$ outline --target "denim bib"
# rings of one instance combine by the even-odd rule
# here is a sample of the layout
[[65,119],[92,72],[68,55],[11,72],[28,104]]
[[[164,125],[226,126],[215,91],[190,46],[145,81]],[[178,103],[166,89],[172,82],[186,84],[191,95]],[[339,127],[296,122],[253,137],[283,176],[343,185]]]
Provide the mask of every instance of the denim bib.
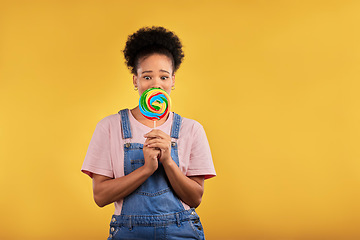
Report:
[[[113,215],[111,220],[108,240],[137,239],[137,240],[144,239],[148,240],[150,239],[169,240],[190,239],[205,240],[201,223],[199,217],[193,208],[185,210],[180,200],[175,194],[167,177],[164,168],[159,161],[157,170],[141,185],[132,193],[123,199],[122,211],[120,215]],[[124,171],[125,175],[129,174],[133,171],[144,165],[143,144],[131,142],[132,136],[128,109],[120,110],[122,132],[125,142],[124,147]],[[171,156],[174,162],[179,166],[177,139],[179,138],[179,133],[182,119],[180,115],[174,113],[174,115],[170,137],[175,140],[171,144]]]
[[[124,197],[121,215],[150,215],[163,214],[171,212],[178,212],[184,210],[184,208],[178,197],[174,193],[165,172],[163,165],[159,162],[157,170],[141,185],[132,193],[125,198]],[[124,144],[124,171],[125,175],[129,174],[140,167],[144,165],[143,144],[128,142]],[[120,111],[122,125],[123,137],[126,140],[131,140],[132,137],[129,118],[127,109]],[[179,136],[179,132],[181,123],[181,118],[178,114],[174,113],[172,128],[171,133],[171,138],[177,140]],[[179,166],[179,160],[178,155],[177,144],[175,141],[171,143],[171,156],[175,163]]]

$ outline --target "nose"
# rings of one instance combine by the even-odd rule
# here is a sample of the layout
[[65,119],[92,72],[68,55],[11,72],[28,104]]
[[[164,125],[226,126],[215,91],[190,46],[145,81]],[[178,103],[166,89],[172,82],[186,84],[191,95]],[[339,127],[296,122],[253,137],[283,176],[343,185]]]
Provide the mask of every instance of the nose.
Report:
[[161,84],[161,79],[160,78],[156,78],[151,87],[154,88],[159,88],[163,89],[162,85]]

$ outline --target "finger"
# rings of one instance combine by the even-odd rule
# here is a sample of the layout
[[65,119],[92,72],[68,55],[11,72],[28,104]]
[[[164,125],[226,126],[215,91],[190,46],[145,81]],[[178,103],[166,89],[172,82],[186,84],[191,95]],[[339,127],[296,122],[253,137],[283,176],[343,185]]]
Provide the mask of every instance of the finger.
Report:
[[147,138],[147,137],[155,135],[157,131],[155,130],[157,129],[154,129],[144,135],[145,138]]
[[170,139],[170,136],[162,131],[157,129],[155,129],[153,130],[143,136],[146,138],[159,138]]
[[158,138],[156,139],[152,139],[146,142],[144,145],[148,146],[154,144],[162,144],[166,146],[166,145],[170,146],[171,145],[171,141],[166,140],[162,139],[158,139]]
[[170,144],[172,142],[164,139],[154,138],[152,139],[148,139],[150,140],[146,141],[146,145],[154,143],[163,143],[167,144],[166,143]]
[[156,136],[150,136],[146,138],[146,142],[148,142],[148,141],[157,139],[160,140],[169,141],[170,143],[171,139],[170,136],[162,136],[158,135]]
[[143,149],[144,150],[148,153],[157,152],[155,151],[160,151],[160,149],[154,146],[155,147],[152,147],[144,146]]
[[160,141],[158,140],[163,141],[162,139],[158,138],[146,138],[146,139],[143,145],[145,146],[148,145],[148,144],[153,142],[154,141]]
[[155,148],[155,149],[157,148],[162,150],[166,150],[169,149],[169,145],[168,144],[158,143],[154,143],[147,146],[147,147],[151,148]]

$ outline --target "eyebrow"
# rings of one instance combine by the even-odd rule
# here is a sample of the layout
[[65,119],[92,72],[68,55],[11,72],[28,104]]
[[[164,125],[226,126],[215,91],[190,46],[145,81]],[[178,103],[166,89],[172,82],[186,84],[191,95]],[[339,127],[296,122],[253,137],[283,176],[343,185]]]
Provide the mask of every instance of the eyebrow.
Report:
[[[151,73],[154,71],[148,70],[147,71],[143,71],[142,74],[147,73]],[[166,73],[170,74],[168,71],[164,70],[158,70],[161,72],[166,72]]]
[[167,71],[165,70],[160,70],[161,72],[165,72],[169,74],[169,75],[171,74]]

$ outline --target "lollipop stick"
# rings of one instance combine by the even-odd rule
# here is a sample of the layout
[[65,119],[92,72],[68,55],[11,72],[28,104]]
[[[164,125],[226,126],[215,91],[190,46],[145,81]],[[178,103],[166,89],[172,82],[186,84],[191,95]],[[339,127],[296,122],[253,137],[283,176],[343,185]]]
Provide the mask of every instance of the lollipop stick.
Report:
[[154,130],[156,127],[156,121],[154,121]]

